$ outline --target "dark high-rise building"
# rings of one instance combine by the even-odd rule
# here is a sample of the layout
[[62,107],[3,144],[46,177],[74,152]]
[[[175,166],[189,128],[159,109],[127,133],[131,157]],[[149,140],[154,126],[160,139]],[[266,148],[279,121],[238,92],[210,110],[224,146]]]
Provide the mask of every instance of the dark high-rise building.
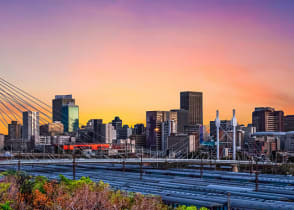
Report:
[[79,130],[80,134],[82,130],[82,137],[85,141],[95,143],[102,143],[103,141],[103,120],[101,119],[93,119],[89,120],[86,127],[83,128],[85,129]]
[[135,135],[131,135],[130,138],[131,140],[135,140],[135,144],[137,148],[147,147],[146,146],[146,135],[144,134],[133,134]]
[[192,125],[197,124],[203,124],[203,94],[202,92],[198,92],[186,91],[180,93],[180,108],[188,111],[188,123]]
[[175,110],[171,110],[171,112],[176,112],[177,114],[177,133],[184,133],[184,126],[188,125],[189,124],[188,121],[188,111],[183,109],[173,109]]
[[136,124],[135,126],[134,124],[133,134],[136,135],[140,135],[145,134],[145,128],[144,124]]
[[11,139],[20,139],[21,137],[21,124],[18,123],[18,121],[12,121],[11,124],[8,124],[8,138]]
[[161,150],[162,146],[162,128],[161,130],[162,123],[169,120],[169,116],[170,112],[166,111],[147,111],[146,114],[146,147],[155,150]]
[[111,123],[114,128],[116,131],[116,137],[117,139],[121,139],[120,134],[120,130],[122,127],[122,121],[117,115],[114,119],[113,121],[112,119],[112,123]]
[[115,129],[118,130],[121,128],[122,128],[122,121],[117,115],[114,119],[113,121],[112,119],[112,124]]
[[95,142],[102,142],[103,137],[102,136],[103,130],[102,132],[103,126],[103,120],[101,119],[95,119],[93,120],[93,124],[94,136]]
[[119,131],[119,137],[116,139],[128,139],[132,134],[132,129],[128,127],[130,126],[127,125],[125,125],[117,131]]
[[58,121],[62,121],[62,107],[66,105],[70,104],[74,105],[75,103],[75,99],[72,98],[72,95],[57,95],[56,94],[55,99],[52,100],[52,105],[53,111],[52,109],[53,117],[53,122]]
[[288,132],[289,131],[294,131],[294,115],[288,115],[284,117],[284,131]]
[[284,115],[283,111],[275,111],[275,109],[270,107],[257,107],[253,113],[252,114],[252,123],[255,128],[256,126],[256,131],[259,132],[269,131],[276,132],[283,131],[284,127]]

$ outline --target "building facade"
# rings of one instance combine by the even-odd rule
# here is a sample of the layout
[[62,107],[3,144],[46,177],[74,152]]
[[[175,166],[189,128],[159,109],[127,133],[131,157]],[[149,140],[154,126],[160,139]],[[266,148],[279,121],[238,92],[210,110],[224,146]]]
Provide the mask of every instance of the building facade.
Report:
[[[163,137],[162,132],[163,127],[163,122],[173,121],[176,125],[177,121],[177,114],[176,112],[164,111],[147,111],[146,114],[146,147],[155,150],[162,150],[162,141]],[[173,129],[175,130],[176,126]]]
[[61,121],[64,126],[64,132],[69,132],[67,133],[75,132],[78,130],[79,126],[79,108],[77,105],[69,104],[68,105],[64,105],[62,108],[62,119]]
[[22,128],[21,124],[18,123],[18,121],[12,121],[11,124],[8,124],[8,138],[11,139],[20,139],[22,137],[21,134],[21,126]]
[[188,110],[180,109],[174,109],[170,111],[172,112],[176,112],[177,114],[177,133],[184,133],[184,126],[188,125],[189,124],[188,121]]
[[40,135],[43,136],[55,136],[62,135],[64,131],[64,125],[60,122],[52,122],[54,123],[50,123],[43,125],[40,126]]
[[288,132],[289,131],[294,131],[294,115],[288,115],[284,117],[284,131]]
[[119,136],[118,135],[117,139],[127,139],[132,135],[132,131],[131,127],[130,129],[128,125],[124,125],[123,127],[118,130]]
[[63,106],[71,104],[75,104],[75,99],[71,97],[73,96],[71,95],[57,95],[56,94],[55,99],[52,100],[52,106],[53,122],[56,121],[62,121],[62,110]]
[[111,123],[107,124],[103,124],[102,127],[102,142],[108,144],[112,144],[116,139],[116,131],[114,127]]
[[38,139],[39,137],[39,112],[29,111],[25,112],[23,112],[23,121],[22,138],[25,140],[32,140],[32,138]]
[[120,130],[122,127],[122,121],[119,116],[116,116],[112,122],[111,122],[113,126],[116,131],[116,137],[117,139],[121,139],[120,134]]
[[133,134],[136,135],[141,135],[145,134],[145,132],[146,128],[145,128],[144,124],[136,124],[134,125]]
[[259,132],[264,132],[269,131],[276,132],[283,131],[284,129],[284,112],[282,111],[277,111],[273,108],[269,107],[257,107],[253,113],[252,114],[252,123],[255,128],[256,126],[256,131]]
[[203,94],[202,92],[198,92],[186,91],[180,93],[180,108],[188,111],[188,123],[193,125],[196,124],[203,124]]

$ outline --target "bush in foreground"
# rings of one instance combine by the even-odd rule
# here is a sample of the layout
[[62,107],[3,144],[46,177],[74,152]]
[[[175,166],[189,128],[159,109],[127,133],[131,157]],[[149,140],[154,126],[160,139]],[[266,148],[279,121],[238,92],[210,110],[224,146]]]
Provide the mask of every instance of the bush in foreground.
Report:
[[[163,203],[160,197],[149,195],[148,196],[137,193],[129,193],[117,190],[117,191],[112,190],[109,185],[102,182],[96,183],[89,179],[90,178],[83,177],[79,180],[74,181],[60,175],[60,181],[50,180],[44,177],[38,176],[37,177],[29,176],[23,173],[9,172],[4,172],[1,180],[0,187],[0,209],[6,210],[15,209],[99,209],[122,209],[137,210],[142,209],[147,210],[172,209]],[[177,209],[190,210],[196,210],[196,207],[188,207],[182,206]]]

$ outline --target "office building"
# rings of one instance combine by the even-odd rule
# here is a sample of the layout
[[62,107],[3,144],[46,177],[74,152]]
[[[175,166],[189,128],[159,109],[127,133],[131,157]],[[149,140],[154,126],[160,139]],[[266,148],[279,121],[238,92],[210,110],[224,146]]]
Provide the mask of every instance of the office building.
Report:
[[294,131],[294,115],[288,115],[284,117],[284,131],[288,132],[289,131]]
[[162,137],[161,128],[162,122],[166,121],[168,119],[167,112],[165,111],[147,111],[146,114],[146,147],[155,150],[160,150],[161,148],[161,141]]
[[120,116],[116,116],[114,119],[113,121],[112,119],[112,124],[115,129],[118,130],[121,128],[122,128],[122,120],[118,117]]
[[8,124],[8,138],[11,139],[20,139],[21,137],[21,126],[22,128],[21,124],[18,123],[18,121],[12,121],[11,124]]
[[184,92],[181,92],[180,95],[180,108],[188,111],[188,123],[193,125],[196,124],[203,124],[203,93],[201,92],[197,92],[188,91]]
[[113,121],[112,119],[112,124],[116,131],[116,135],[117,139],[122,139],[120,136],[120,130],[122,127],[122,121],[117,115],[114,119]]
[[176,112],[177,114],[177,132],[179,133],[183,133],[184,131],[184,126],[185,126],[189,124],[188,121],[188,111],[183,109],[174,109],[170,111],[172,112]]
[[4,148],[5,144],[5,136],[2,134],[0,134],[0,150],[1,152]]
[[243,126],[239,127],[241,128],[239,129],[244,131],[244,141],[247,145],[248,142],[252,137],[255,132],[256,134],[256,129],[252,124],[248,124],[247,127]]
[[141,147],[145,148],[146,146],[146,135],[144,134],[134,134],[130,136],[130,139],[135,141],[136,148],[143,148]]
[[162,122],[161,127],[161,150],[166,151],[168,147],[167,146],[168,137],[177,133],[177,126],[176,122],[172,120],[170,120]]
[[102,124],[102,141],[103,143],[112,144],[116,139],[116,131],[114,127],[111,123],[107,124]]
[[76,139],[75,137],[67,136],[55,136],[51,137],[51,143],[57,145],[61,145],[72,144],[76,143]]
[[64,126],[64,132],[69,132],[67,133],[75,132],[78,130],[79,126],[79,107],[75,105],[71,104],[67,104],[62,107],[62,119],[61,121]]
[[39,112],[29,111],[25,112],[23,112],[23,125],[22,136],[24,140],[32,140],[33,137],[35,140],[39,138]]
[[54,123],[50,123],[43,125],[40,126],[40,135],[43,136],[55,136],[62,135],[64,131],[64,125],[60,122],[52,122]]
[[[168,121],[174,121],[174,122],[176,126],[177,120],[177,114],[176,112],[162,111],[147,111],[146,114],[146,147],[155,150],[162,150],[162,137],[163,139],[162,132],[162,123]],[[172,128],[176,130],[176,127]]]
[[172,135],[168,137],[167,142],[167,155],[171,157],[175,157],[174,155],[179,152],[182,154],[186,154],[197,151],[198,150],[200,145],[199,142],[199,136],[197,135],[179,134],[177,135]]
[[93,139],[92,141],[95,142],[102,142],[103,138],[102,137],[103,121],[102,119],[92,119],[88,121],[87,127],[88,127],[90,131],[93,131],[90,133],[90,137],[91,135]]
[[52,105],[53,111],[52,109],[53,118],[53,122],[56,121],[62,121],[62,110],[63,106],[65,106],[71,104],[75,105],[75,99],[72,98],[72,95],[57,95],[56,94],[55,99],[52,100]]
[[136,135],[141,135],[145,134],[145,132],[146,128],[145,128],[144,124],[136,124],[134,125],[133,134]]
[[131,127],[130,129],[128,125],[124,125],[123,127],[118,130],[119,136],[117,139],[127,139],[132,135],[132,131]]
[[283,147],[284,151],[288,152],[292,152],[293,154],[294,150],[294,134],[293,132],[289,132],[288,134],[287,132],[284,138],[285,139],[283,145],[284,143]]
[[284,115],[283,111],[277,111],[273,108],[269,107],[257,107],[259,108],[255,108],[255,110],[252,114],[252,123],[255,128],[256,126],[256,131],[258,132],[262,132],[269,131],[276,132],[283,131],[284,127]]

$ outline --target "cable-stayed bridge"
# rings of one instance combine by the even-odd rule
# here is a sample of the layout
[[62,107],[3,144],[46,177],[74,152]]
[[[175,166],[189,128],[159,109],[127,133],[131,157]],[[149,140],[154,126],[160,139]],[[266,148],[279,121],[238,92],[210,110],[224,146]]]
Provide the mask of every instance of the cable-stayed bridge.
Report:
[[32,111],[39,112],[39,119],[41,124],[45,124],[52,121],[52,107],[34,96],[11,83],[0,77],[0,129],[8,129],[8,125],[12,121],[17,121],[22,122],[22,113],[28,111]]

